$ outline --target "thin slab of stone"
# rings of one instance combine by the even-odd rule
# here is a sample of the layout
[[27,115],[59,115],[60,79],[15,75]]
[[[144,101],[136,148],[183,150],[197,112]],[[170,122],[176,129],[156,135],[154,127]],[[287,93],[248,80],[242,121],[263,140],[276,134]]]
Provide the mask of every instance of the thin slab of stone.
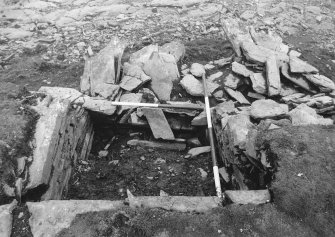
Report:
[[170,96],[172,91],[173,82],[179,79],[179,73],[175,58],[173,55],[164,53],[153,52],[148,60],[144,63],[143,69],[146,74],[152,78],[151,84],[151,88],[158,98],[165,101],[170,100]]
[[215,108],[214,108],[216,113],[219,117],[220,118],[225,114],[231,114],[235,112],[235,105],[233,101],[232,100],[228,100],[230,101],[227,101],[220,103],[215,106]]
[[254,99],[265,99],[265,96],[262,95],[257,93],[250,92],[249,91],[247,96]]
[[132,91],[137,89],[142,85],[147,82],[151,80],[151,77],[150,77],[144,73],[143,69],[138,65],[134,64],[125,63],[123,69],[124,76],[123,77],[119,86],[123,89],[128,91]]
[[241,92],[233,90],[230,88],[226,87],[224,88],[225,90],[230,96],[236,100],[241,104],[250,104],[250,103],[244,96]]
[[265,190],[228,190],[224,192],[227,198],[231,200],[233,203],[238,204],[244,205],[248,204],[252,204],[256,205],[268,203],[270,202],[271,198],[269,191],[267,189]]
[[137,51],[130,56],[129,61],[130,64],[136,64],[142,67],[149,59],[153,52],[158,52],[159,50],[158,45],[149,45],[143,48],[138,51]]
[[15,207],[16,207],[17,203],[17,202],[15,199],[12,203],[0,206],[0,236],[3,237],[11,237],[13,219],[12,212]]
[[64,100],[68,100],[71,102],[72,102],[79,98],[83,96],[83,94],[77,90],[72,88],[58,87],[50,87],[42,86],[38,91],[38,92],[43,93],[47,95],[49,95],[53,98],[63,99]]
[[202,147],[198,147],[192,148],[189,150],[187,154],[190,155],[192,156],[190,157],[195,157],[204,153],[209,153],[211,150],[211,146],[204,146]]
[[266,63],[266,73],[267,85],[268,89],[267,91],[269,96],[275,96],[280,94],[281,86],[280,75],[279,70],[276,59],[274,55],[271,55],[267,58]]
[[[194,77],[193,75],[186,75],[180,82],[180,84],[187,92],[188,93],[193,96],[204,96],[204,91],[202,82]],[[207,82],[208,93],[211,94],[218,88],[219,88],[219,85],[218,84],[207,81],[206,84]]]
[[254,91],[260,94],[267,94],[267,84],[265,76],[264,77],[263,73],[253,73],[250,75],[251,83],[252,81],[252,86]]
[[228,87],[232,89],[237,89],[238,86],[240,82],[240,78],[239,78],[235,76],[231,73],[224,79],[223,83],[225,87]]
[[156,139],[173,140],[175,139],[175,137],[164,114],[162,110],[163,109],[155,108],[145,108],[145,107],[141,109],[148,122],[150,127],[153,134]]
[[57,236],[64,229],[70,227],[73,221],[76,217],[78,215],[91,212],[110,211],[116,210],[125,207],[124,202],[122,201],[94,200],[63,200],[59,201],[53,200],[52,201],[32,202],[27,202],[28,209],[31,214],[29,219],[29,223],[32,233],[34,237]]
[[316,124],[321,125],[331,125],[335,122],[332,119],[328,118],[323,118],[322,116],[318,115],[316,111],[308,106],[304,104],[301,104],[289,112],[289,115],[291,119],[293,125],[297,126],[308,125]]
[[184,44],[179,41],[173,41],[168,43],[167,43],[159,47],[159,51],[162,52],[173,55],[175,57],[176,61],[177,62],[178,62],[184,57],[186,49],[185,48]]
[[254,101],[251,105],[250,115],[255,119],[275,118],[276,117],[286,115],[288,112],[288,105],[284,104],[280,104],[270,99],[261,99],[263,100],[258,100]]
[[178,143],[156,142],[143,140],[133,139],[134,140],[129,140],[127,143],[127,145],[132,146],[139,146],[145,148],[155,148],[164,150],[181,151],[185,150],[186,148],[186,144],[182,143]]
[[245,77],[250,77],[253,73],[253,72],[249,70],[246,66],[237,62],[233,62],[232,65],[232,71],[237,74],[240,75],[244,76]]
[[75,103],[80,105],[84,108],[91,111],[96,112],[103,113],[101,114],[111,115],[115,114],[116,110],[117,110],[117,106],[113,105],[112,102],[104,99],[99,99],[92,97],[87,96],[83,96],[74,101],[76,102]]
[[318,74],[309,74],[305,75],[306,79],[319,87],[324,88],[329,90],[328,92],[335,90],[335,84],[332,80],[325,76]]
[[213,81],[219,78],[223,75],[223,72],[221,71],[218,72],[213,74],[208,77],[207,80],[211,82],[215,82]]
[[286,54],[282,52],[274,51],[261,46],[256,45],[252,42],[251,42],[246,41],[241,44],[242,50],[247,59],[247,60],[260,64],[265,64],[268,57],[274,54],[276,58],[277,61],[288,62],[290,57]]
[[247,135],[246,144],[245,149],[246,147],[246,149],[245,153],[250,157],[254,159],[258,158],[257,157],[256,144],[256,140],[258,133],[257,129],[250,129]]
[[297,88],[290,86],[292,85],[287,85],[282,83],[281,86],[280,96],[283,97],[298,93],[300,92],[296,89]]
[[129,190],[127,190],[129,205],[132,208],[159,208],[170,211],[187,212],[196,212],[201,213],[210,211],[221,206],[221,199],[218,197],[213,197],[207,196],[209,197],[181,196],[146,196],[142,197],[140,196],[136,197],[131,194]]
[[313,66],[302,60],[296,57],[292,56],[289,57],[290,72],[295,73],[318,73],[319,70]]
[[281,67],[281,72],[285,78],[289,80],[300,87],[312,93],[316,93],[316,92],[302,75],[298,74],[294,74],[290,73],[289,69],[289,65],[287,63],[283,63]]

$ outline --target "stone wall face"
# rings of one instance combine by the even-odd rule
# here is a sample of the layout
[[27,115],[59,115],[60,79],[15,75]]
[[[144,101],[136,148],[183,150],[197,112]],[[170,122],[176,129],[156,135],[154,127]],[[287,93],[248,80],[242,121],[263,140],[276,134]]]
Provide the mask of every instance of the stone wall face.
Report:
[[73,167],[76,163],[78,159],[86,159],[90,150],[93,138],[93,127],[88,112],[80,106],[72,107],[70,100],[58,99],[54,99],[46,97],[35,109],[41,116],[36,126],[36,130],[33,144],[34,148],[33,159],[32,163],[29,168],[29,180],[25,190],[33,189],[42,185],[47,185],[48,189],[41,198],[43,200],[60,200],[67,191],[67,187]]

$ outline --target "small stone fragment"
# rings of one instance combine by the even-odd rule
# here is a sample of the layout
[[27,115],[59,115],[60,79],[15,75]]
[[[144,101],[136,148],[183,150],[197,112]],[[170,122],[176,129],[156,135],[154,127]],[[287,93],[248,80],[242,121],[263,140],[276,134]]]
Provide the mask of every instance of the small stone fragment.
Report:
[[234,75],[230,73],[224,80],[223,84],[225,84],[223,85],[232,89],[236,89],[237,88],[239,83],[240,83],[240,79],[239,78],[234,76]]
[[317,74],[307,74],[309,75],[305,75],[306,79],[316,85],[320,87],[326,88],[330,90],[328,91],[332,91],[335,90],[335,83],[330,79],[325,76]]
[[250,115],[254,118],[256,119],[260,119],[271,118],[286,115],[288,112],[288,105],[284,104],[280,104],[270,99],[261,99],[263,100],[258,100],[254,101],[251,105]]
[[264,73],[253,73],[250,75],[251,83],[252,81],[252,86],[254,91],[260,94],[266,94],[267,92],[267,86],[266,79],[263,74]]
[[247,96],[254,99],[264,99],[266,98],[262,95],[257,93],[250,92],[249,91]]
[[200,170],[202,180],[205,181],[206,180],[208,175],[206,171],[205,172],[202,168],[198,168],[199,172]]
[[225,91],[233,98],[239,102],[241,104],[250,104],[250,102],[245,98],[241,92],[237,91],[235,91],[227,87],[225,87]]
[[132,146],[140,146],[146,148],[155,148],[165,150],[170,150],[181,151],[186,149],[186,144],[180,143],[172,143],[154,142],[143,140],[139,140],[135,139],[133,140],[129,140],[127,143],[127,145]]
[[194,157],[204,153],[209,153],[211,151],[211,147],[209,146],[205,146],[201,147],[196,147],[189,150],[187,154],[191,155],[191,157]]
[[248,20],[254,17],[255,16],[255,12],[250,10],[247,10],[245,11],[240,15],[241,19],[246,20]]
[[213,80],[220,78],[223,74],[224,73],[220,71],[216,73],[211,75],[207,78],[208,81],[213,82],[215,81]]
[[233,62],[232,65],[232,71],[237,74],[241,75],[245,77],[248,77],[252,75],[254,73],[248,69],[247,68],[247,67],[237,62]]
[[271,198],[270,194],[268,190],[227,190],[226,192],[225,190],[225,194],[233,203],[240,204],[253,204],[257,205],[260,204],[264,204],[270,202]]
[[[142,99],[143,94],[139,93],[124,93],[120,98],[120,102],[128,102],[139,103],[143,100]],[[123,105],[118,112],[118,114],[121,114],[126,110],[133,108],[132,106],[127,106]]]
[[292,57],[296,57],[297,58],[301,56],[301,53],[297,51],[293,50],[292,49],[289,53],[289,56]]
[[191,121],[191,125],[194,126],[206,126],[207,124],[207,120],[206,113],[207,112],[203,111]]
[[198,63],[193,63],[191,66],[190,70],[191,74],[195,76],[196,77],[202,77],[205,73],[205,69],[203,65]]
[[219,173],[224,180],[225,180],[225,182],[229,183],[230,181],[230,177],[225,167],[221,167],[220,169],[219,167]]
[[290,56],[289,60],[290,70],[293,73],[317,73],[318,71],[318,69],[298,58],[293,56]]
[[221,117],[225,114],[231,114],[235,112],[235,106],[233,101],[231,100],[227,101],[226,101],[219,104],[215,106],[215,111],[218,116]]
[[[191,75],[186,75],[180,82],[181,86],[191,95],[194,96],[204,96],[204,93],[203,86],[202,82]],[[209,94],[212,94],[219,86],[218,84],[207,81],[208,91]]]

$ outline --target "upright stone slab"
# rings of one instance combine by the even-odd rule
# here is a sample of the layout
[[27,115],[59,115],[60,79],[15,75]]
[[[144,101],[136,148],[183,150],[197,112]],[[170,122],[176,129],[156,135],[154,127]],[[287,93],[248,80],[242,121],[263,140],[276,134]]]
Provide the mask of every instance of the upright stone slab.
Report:
[[150,127],[152,131],[155,138],[157,139],[174,140],[175,138],[173,133],[165,116],[162,110],[163,109],[155,108],[143,108],[141,109],[144,115],[147,119]]
[[11,236],[12,228],[12,220],[13,222],[12,212],[15,207],[17,203],[17,201],[15,200],[10,204],[0,206],[0,236],[3,237],[9,237]]
[[272,55],[268,57],[266,61],[266,76],[267,74],[266,80],[267,78],[268,94],[270,96],[275,96],[280,94],[281,86],[279,69],[277,63],[276,59],[274,55]]

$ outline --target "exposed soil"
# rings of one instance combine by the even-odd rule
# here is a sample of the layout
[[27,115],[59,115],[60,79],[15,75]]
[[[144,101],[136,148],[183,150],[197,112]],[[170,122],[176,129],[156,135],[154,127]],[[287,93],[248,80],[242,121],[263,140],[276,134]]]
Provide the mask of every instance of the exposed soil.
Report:
[[[138,139],[151,140],[151,131],[147,129],[136,129],[119,128],[120,124],[113,127],[98,128],[96,131],[91,153],[87,161],[83,161],[77,166],[75,171],[72,176],[67,197],[69,199],[99,199],[118,200],[126,198],[126,190],[128,189],[136,196],[159,196],[161,189],[170,195],[183,196],[206,196],[215,195],[215,189],[212,177],[211,159],[209,153],[198,156],[193,158],[185,159],[186,151],[181,152],[138,147],[131,147],[127,146],[127,141],[131,139]],[[106,144],[108,144],[112,137],[116,138],[111,144],[106,157],[99,157],[99,151],[103,150]],[[199,168],[203,169],[207,173],[207,177],[202,180]],[[135,134],[130,137],[130,134]]]

